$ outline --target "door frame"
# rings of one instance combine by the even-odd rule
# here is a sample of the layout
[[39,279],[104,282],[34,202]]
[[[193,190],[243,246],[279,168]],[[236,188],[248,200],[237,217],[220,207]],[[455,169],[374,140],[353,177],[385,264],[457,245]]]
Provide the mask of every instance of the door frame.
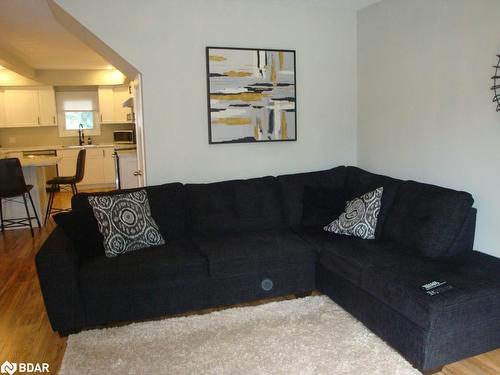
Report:
[[137,152],[137,171],[141,173],[138,176],[138,183],[139,187],[144,187],[147,183],[146,164],[144,132],[143,107],[142,82],[142,76],[139,72],[133,81],[133,105],[135,121],[136,142]]

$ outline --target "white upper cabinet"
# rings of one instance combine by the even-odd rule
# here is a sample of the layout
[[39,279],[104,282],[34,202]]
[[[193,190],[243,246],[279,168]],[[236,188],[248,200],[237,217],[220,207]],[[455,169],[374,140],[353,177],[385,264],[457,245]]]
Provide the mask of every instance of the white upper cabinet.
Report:
[[53,126],[57,125],[57,117],[55,97],[55,93],[53,87],[47,87],[38,89],[39,113],[40,125],[45,126]]
[[123,103],[129,98],[131,94],[130,94],[128,86],[123,86],[119,87],[114,87],[114,111],[115,121],[122,123],[131,123],[131,108],[127,107],[123,107]]
[[109,123],[114,123],[114,96],[112,87],[99,87],[98,91],[98,95],[100,116],[100,120],[102,124]]
[[38,126],[39,122],[38,97],[37,90],[25,89],[9,89],[5,91],[4,98],[6,122],[4,126],[9,127]]
[[130,97],[129,89],[127,85],[115,86],[99,87],[98,91],[99,99],[99,103],[100,119],[102,124],[112,124],[131,123],[132,121],[131,108],[123,108],[122,103]]
[[18,127],[47,126],[55,126],[57,121],[55,99],[54,91],[52,87],[42,87],[38,88],[27,88],[5,89],[2,94],[3,100],[0,96],[0,127]]

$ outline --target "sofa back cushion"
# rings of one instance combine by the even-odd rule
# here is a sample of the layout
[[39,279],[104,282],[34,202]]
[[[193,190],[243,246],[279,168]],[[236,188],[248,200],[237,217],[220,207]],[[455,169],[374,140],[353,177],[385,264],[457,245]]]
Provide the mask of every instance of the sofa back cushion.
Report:
[[[300,225],[303,217],[304,191],[306,186],[309,189],[316,187],[323,190],[329,189],[333,192],[336,190],[343,191],[344,187],[346,172],[346,167],[341,166],[327,170],[312,172],[283,175],[277,177],[285,209],[286,220],[289,226],[296,226]],[[307,202],[309,197],[305,197]],[[333,216],[330,220],[334,220]],[[323,225],[329,224],[325,222]]]
[[221,234],[283,228],[285,225],[278,184],[275,177],[264,177],[245,180],[234,180],[204,184],[190,184],[186,185],[188,191],[190,211],[195,235],[206,236]]
[[383,186],[383,192],[380,210],[377,219],[377,223],[375,231],[375,239],[381,238],[385,235],[383,229],[385,225],[387,217],[394,203],[396,195],[403,181],[398,179],[393,178],[368,172],[362,169],[355,167],[347,167],[347,171],[345,187],[348,198],[350,200]]
[[149,186],[144,188],[98,193],[81,193],[74,196],[72,200],[72,206],[73,210],[92,210],[88,200],[88,196],[103,195],[112,195],[144,189],[146,190],[151,210],[151,214],[159,228],[161,234],[166,241],[188,237],[191,233],[191,227],[186,189],[181,183],[170,183],[168,184]]
[[459,252],[466,250],[462,247],[456,245],[456,241],[466,224],[472,208],[473,198],[469,193],[457,191],[436,186],[410,181],[405,181],[399,190],[394,206],[389,215],[384,230],[384,236],[413,249],[422,255],[433,258],[443,258],[455,255]]
[[104,238],[99,230],[97,221],[94,216],[92,210],[74,210],[72,211],[59,213],[53,216],[54,220],[70,240],[78,254],[79,258],[84,260],[105,254],[104,247]]
[[339,216],[345,209],[347,200],[348,200],[344,189],[338,189],[329,187],[305,185],[304,187],[302,204],[303,202],[301,226],[323,227]]

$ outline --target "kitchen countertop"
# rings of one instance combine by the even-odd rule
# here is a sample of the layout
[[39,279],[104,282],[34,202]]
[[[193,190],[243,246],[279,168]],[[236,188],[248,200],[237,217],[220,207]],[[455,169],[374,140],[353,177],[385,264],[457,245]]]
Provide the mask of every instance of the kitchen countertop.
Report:
[[0,153],[15,152],[31,151],[54,150],[74,149],[87,148],[108,148],[112,147],[117,150],[125,148],[130,149],[137,146],[133,144],[122,144],[106,143],[102,144],[82,145],[83,146],[75,145],[70,145],[66,146],[60,145],[33,146],[18,147],[10,148],[6,148],[0,147]]
[[55,165],[59,162],[61,161],[62,157],[48,156],[39,156],[35,157],[29,157],[21,158],[20,160],[22,168],[23,167],[43,167]]

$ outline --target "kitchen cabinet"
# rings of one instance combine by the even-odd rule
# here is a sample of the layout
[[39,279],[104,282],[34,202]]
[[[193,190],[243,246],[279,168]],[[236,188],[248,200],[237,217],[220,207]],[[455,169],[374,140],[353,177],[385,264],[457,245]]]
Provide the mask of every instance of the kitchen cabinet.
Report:
[[98,96],[100,116],[100,120],[102,124],[110,123],[114,123],[114,96],[112,87],[98,87]]
[[115,121],[121,123],[131,123],[131,108],[127,107],[123,107],[123,103],[130,97],[129,89],[128,86],[123,86],[119,87],[114,87],[114,113]]
[[57,156],[62,157],[58,164],[58,176],[74,176],[76,172],[76,166],[78,151],[78,149],[66,149],[62,150],[57,150]]
[[14,127],[37,126],[39,122],[39,108],[37,91],[30,89],[6,89],[4,96],[5,114],[6,120],[5,127]]
[[[84,178],[78,185],[80,186],[95,185],[115,185],[115,165],[113,156],[114,152],[114,147],[87,147],[86,152]],[[58,171],[60,176],[71,176],[75,174],[77,157],[80,148],[74,148],[72,149],[68,149],[58,150],[57,154],[62,158],[58,165]]]
[[109,184],[115,184],[115,177],[116,173],[115,169],[114,148],[102,148],[103,156],[103,179],[104,183]]
[[128,85],[123,86],[105,87],[99,87],[98,91],[99,101],[99,107],[101,123],[104,124],[113,124],[132,123],[131,108],[123,108],[122,103],[130,97]]
[[104,183],[103,178],[103,172],[102,149],[87,149],[86,155],[85,166],[85,171],[83,180],[80,183],[80,185],[95,185],[99,184]]
[[39,120],[39,125],[44,126],[53,126],[57,125],[57,115],[54,89],[51,87],[38,88]]
[[22,127],[45,126],[55,126],[57,121],[54,89],[51,87],[38,87],[36,88],[4,89],[2,93],[2,98],[0,98],[0,113],[3,113],[3,122],[0,114],[0,127]]

